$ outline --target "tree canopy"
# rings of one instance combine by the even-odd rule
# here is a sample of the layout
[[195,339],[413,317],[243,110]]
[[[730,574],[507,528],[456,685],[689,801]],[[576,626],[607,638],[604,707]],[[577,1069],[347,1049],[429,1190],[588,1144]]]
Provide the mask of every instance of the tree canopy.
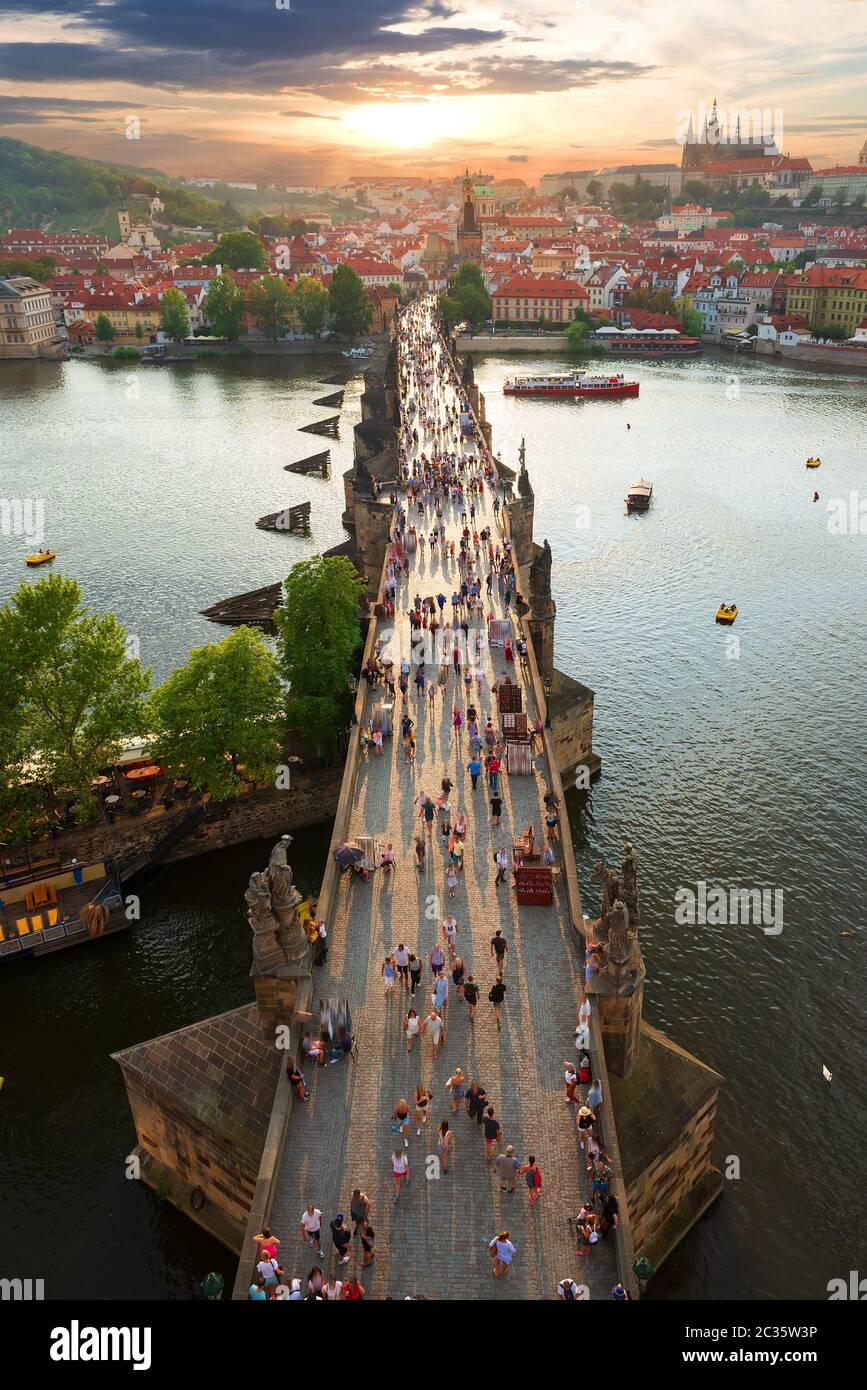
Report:
[[0,695],[4,709],[0,729],[3,736],[6,795],[37,782],[47,788],[68,789],[85,812],[93,806],[91,784],[100,771],[121,753],[121,739],[144,728],[144,702],[150,678],[136,657],[128,654],[126,633],[114,614],[93,615],[83,606],[81,590],[75,581],[55,573],[31,583],[24,581],[0,611]]
[[189,334],[189,317],[186,300],[178,287],[171,287],[164,292],[160,304],[160,330],[173,341],[183,341]]
[[373,308],[361,279],[350,265],[340,264],[335,267],[330,279],[328,289],[331,312],[335,330],[339,333],[349,336],[356,336],[365,332],[369,327],[373,313]]
[[265,337],[274,340],[279,339],[285,333],[293,313],[294,305],[292,293],[285,281],[278,275],[268,275],[263,277],[252,286],[249,293],[250,306]]
[[350,561],[341,556],[319,556],[296,563],[284,583],[284,599],[275,616],[278,639],[278,657],[282,676],[289,686],[289,726],[301,732],[308,747],[326,757],[333,749],[335,732],[347,722],[350,699],[348,682],[354,671],[360,640],[359,616],[365,585]]
[[265,248],[259,236],[250,231],[229,231],[222,234],[213,250],[203,258],[205,264],[218,265],[236,270],[251,269],[265,270],[267,263]]
[[212,280],[206,297],[205,310],[207,319],[216,335],[234,342],[240,335],[243,322],[245,306],[243,291],[228,275],[221,273]]
[[193,650],[185,664],[173,671],[152,695],[148,706],[158,754],[174,776],[182,770],[195,787],[206,789],[218,800],[237,794],[242,788],[241,767],[251,781],[274,780],[281,756],[281,732],[284,698],[276,660],[263,635],[243,626],[219,642]]
[[304,332],[315,334],[323,328],[329,306],[329,295],[322,283],[311,276],[300,276],[292,294],[292,301],[294,310],[301,323]]

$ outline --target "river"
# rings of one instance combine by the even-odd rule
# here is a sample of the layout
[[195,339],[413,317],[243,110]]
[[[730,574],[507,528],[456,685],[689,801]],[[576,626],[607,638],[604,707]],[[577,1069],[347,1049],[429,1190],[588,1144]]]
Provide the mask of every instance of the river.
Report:
[[[590,791],[570,794],[570,816],[587,911],[597,907],[589,869],[601,853],[617,858],[627,837],[639,851],[647,1019],[725,1076],[716,1147],[731,1173],[724,1197],[658,1274],[654,1298],[825,1298],[827,1281],[857,1268],[865,1230],[860,1164],[867,1139],[864,936],[858,886],[864,850],[867,662],[866,535],[830,533],[828,501],[867,497],[867,384],[864,379],[712,354],[691,362],[609,363],[641,381],[641,398],[623,402],[528,401],[501,395],[504,376],[565,365],[526,354],[475,361],[497,449],[513,468],[522,436],[536,499],[536,538],[552,542],[557,664],[596,690],[594,741],[604,772]],[[349,381],[339,443],[297,431],[330,411],[310,404],[339,360],[247,358],[151,372],[88,363],[4,364],[0,370],[0,496],[45,499],[47,538],[95,608],[112,607],[141,643],[142,657],[159,679],[193,647],[224,635],[197,611],[220,598],[282,578],[294,560],[342,540],[342,470],[350,465],[361,373]],[[93,948],[2,971],[3,1090],[0,1097],[4,1271],[48,1277],[48,1296],[104,1296],[117,1288],[129,1297],[182,1297],[211,1266],[229,1272],[231,1259],[172,1209],[124,1179],[123,1158],[134,1138],[120,1075],[107,1053],[249,999],[248,942],[240,911],[243,886],[264,849],[258,844],[169,869],[155,882],[141,929]],[[782,890],[782,925],[677,926],[674,894],[699,884]],[[313,503],[310,541],[256,531],[257,516],[305,498]],[[293,852],[302,888],[325,860],[327,828],[297,839]],[[327,445],[333,450],[330,481],[286,475],[283,464]],[[0,598],[22,578],[23,539],[0,536]],[[641,476],[654,482],[653,506],[646,516],[625,516],[624,490]],[[734,599],[741,611],[731,631],[712,622],[717,604]],[[823,468],[807,473],[804,458],[817,452]]]

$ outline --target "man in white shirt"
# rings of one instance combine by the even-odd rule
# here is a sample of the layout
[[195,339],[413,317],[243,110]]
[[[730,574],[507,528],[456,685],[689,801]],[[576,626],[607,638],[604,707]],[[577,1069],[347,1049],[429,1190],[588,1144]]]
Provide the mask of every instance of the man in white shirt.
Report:
[[321,1241],[321,1230],[322,1212],[310,1203],[302,1215],[300,1224],[302,1236],[306,1238],[309,1245],[317,1250],[318,1255],[322,1256]]
[[402,985],[409,986],[409,950],[402,941],[394,950],[395,961]]

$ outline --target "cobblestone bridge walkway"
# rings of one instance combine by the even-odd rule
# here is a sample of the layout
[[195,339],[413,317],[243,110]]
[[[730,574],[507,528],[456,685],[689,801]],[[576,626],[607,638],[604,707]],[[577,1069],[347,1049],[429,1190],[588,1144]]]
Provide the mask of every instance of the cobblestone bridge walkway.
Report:
[[[397,728],[380,758],[370,752],[359,773],[350,837],[367,835],[395,845],[396,872],[372,872],[370,882],[343,879],[332,927],[327,965],[315,974],[314,995],[350,999],[359,1056],[325,1068],[305,1067],[313,1099],[294,1108],[276,1185],[271,1221],[287,1276],[305,1276],[318,1259],[300,1237],[299,1220],[308,1200],[322,1209],[325,1272],[336,1267],[327,1224],[338,1210],[348,1215],[352,1190],[359,1186],[371,1199],[377,1258],[362,1272],[357,1240],[343,1275],[358,1272],[370,1298],[537,1299],[554,1297],[558,1280],[568,1275],[589,1286],[591,1298],[607,1298],[617,1278],[613,1244],[601,1242],[588,1257],[578,1259],[568,1220],[589,1190],[575,1126],[575,1106],[566,1105],[562,1063],[571,1057],[583,964],[571,941],[564,892],[556,872],[553,907],[518,907],[510,881],[496,889],[494,854],[532,821],[539,844],[544,842],[545,761],[537,755],[535,775],[502,777],[502,826],[492,826],[485,774],[474,792],[466,768],[469,757],[466,733],[455,736],[451,718],[454,702],[466,710],[463,685],[450,674],[445,696],[438,692],[434,708],[410,686],[405,702],[398,691],[395,708]],[[457,950],[481,987],[476,1021],[472,1022],[450,979],[445,1042],[436,1060],[427,1036],[408,1055],[403,1026],[409,990],[384,991],[381,969],[385,955],[402,940],[425,964],[417,1005],[420,1014],[431,1004],[430,954],[449,910],[458,921]],[[456,1065],[487,1089],[504,1134],[521,1162],[533,1152],[544,1176],[541,1200],[531,1209],[523,1179],[512,1194],[505,1193],[485,1156],[481,1131],[462,1109],[453,1117],[445,1087]],[[421,789],[436,797],[445,774],[453,780],[452,819],[463,809],[468,823],[463,871],[453,900],[446,895],[447,842],[437,829],[429,836],[426,869],[418,872],[413,847],[420,825],[415,804]],[[398,584],[397,619],[380,622],[381,631],[396,625],[402,654],[410,653],[409,609],[414,595],[450,594],[460,582],[457,563],[427,549]],[[393,1203],[391,1111],[400,1098],[411,1100],[420,1078],[433,1094],[430,1119],[419,1138],[412,1126],[409,1144],[410,1182]],[[501,1033],[486,995],[496,975],[488,944],[499,926],[509,945]],[[436,1153],[435,1128],[448,1117],[455,1136],[454,1160],[447,1175],[426,1177],[426,1159]],[[487,1242],[505,1228],[518,1250],[508,1277],[493,1279]],[[502,651],[485,644],[485,692],[477,703],[481,723],[495,713],[489,686],[507,670]],[[416,723],[416,763],[404,764],[399,721],[405,705]],[[447,535],[458,551],[461,526],[455,506],[446,506]],[[524,705],[531,721],[537,716],[531,687],[516,665],[508,673],[524,684]],[[474,523],[497,529],[489,488]],[[497,589],[485,606],[506,616]],[[455,392],[443,378],[438,389],[452,402]],[[366,718],[381,693],[368,692]]]

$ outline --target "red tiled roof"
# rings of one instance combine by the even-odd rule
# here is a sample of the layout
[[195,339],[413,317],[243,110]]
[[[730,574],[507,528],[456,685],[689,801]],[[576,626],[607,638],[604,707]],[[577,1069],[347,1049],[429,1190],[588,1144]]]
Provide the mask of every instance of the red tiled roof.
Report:
[[515,275],[508,278],[495,292],[495,297],[513,297],[517,296],[555,298],[589,299],[589,295],[584,286],[575,281],[564,278],[550,277],[535,278],[531,276]]

